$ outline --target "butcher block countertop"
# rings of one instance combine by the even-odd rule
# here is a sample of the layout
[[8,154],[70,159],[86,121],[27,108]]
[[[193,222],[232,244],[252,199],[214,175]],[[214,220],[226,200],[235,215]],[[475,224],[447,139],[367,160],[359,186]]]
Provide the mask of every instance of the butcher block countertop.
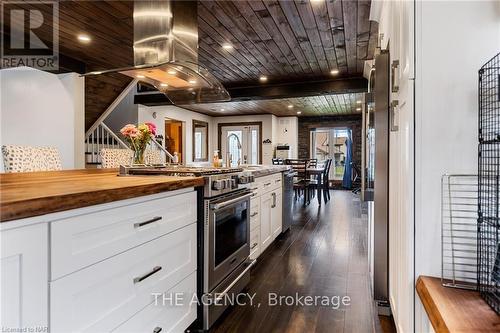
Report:
[[492,332],[500,332],[500,318],[480,296],[478,292],[474,291],[443,287],[440,278],[424,276],[420,276],[417,281],[416,289],[429,318],[436,333],[447,332],[468,333],[479,332],[483,333]]
[[145,176],[117,176],[119,169],[86,169],[78,170],[0,174],[0,222],[31,217],[73,209],[168,191],[204,185],[204,179],[200,177]]

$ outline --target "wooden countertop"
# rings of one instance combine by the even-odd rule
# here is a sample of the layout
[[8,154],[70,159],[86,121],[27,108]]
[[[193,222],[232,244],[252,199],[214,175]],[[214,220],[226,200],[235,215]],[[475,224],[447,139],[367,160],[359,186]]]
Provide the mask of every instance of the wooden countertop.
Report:
[[189,187],[201,186],[205,183],[202,177],[141,176],[117,177],[118,169],[85,169],[79,170],[0,174],[0,222],[30,217],[72,209],[126,199]]
[[424,276],[420,276],[417,281],[416,289],[436,333],[447,332],[458,332],[462,333],[469,332],[479,332],[483,333],[490,332],[500,332],[500,318],[480,296],[478,292],[453,288],[443,287],[440,278]]

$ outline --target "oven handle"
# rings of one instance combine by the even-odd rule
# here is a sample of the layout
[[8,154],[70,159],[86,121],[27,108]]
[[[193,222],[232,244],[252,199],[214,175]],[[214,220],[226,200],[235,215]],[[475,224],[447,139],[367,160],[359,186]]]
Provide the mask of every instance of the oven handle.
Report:
[[244,271],[239,274],[237,278],[233,280],[229,286],[223,291],[220,293],[218,293],[218,295],[216,298],[215,303],[216,303],[226,296],[227,294],[231,289],[255,264],[257,260],[258,259],[253,259],[249,264],[244,270]]
[[240,196],[236,198],[219,203],[211,205],[211,209],[214,210],[218,210],[224,207],[228,206],[237,202],[242,201],[252,196],[252,193],[249,193],[242,196]]

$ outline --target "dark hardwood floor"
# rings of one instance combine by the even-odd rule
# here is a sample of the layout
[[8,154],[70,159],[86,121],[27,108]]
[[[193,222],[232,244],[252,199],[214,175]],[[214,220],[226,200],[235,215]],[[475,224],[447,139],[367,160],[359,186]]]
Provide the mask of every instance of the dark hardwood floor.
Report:
[[[258,259],[258,263],[252,272],[252,279],[247,289],[250,294],[256,293],[253,306],[236,306],[227,311],[214,326],[211,332],[353,332],[358,333],[382,331],[371,300],[369,283],[367,257],[367,220],[357,196],[348,191],[332,191],[331,200],[319,208],[316,200],[311,200],[311,204],[304,208],[300,203],[295,206],[294,224],[289,231],[279,239]],[[296,292],[305,296],[349,296],[351,301],[349,306],[340,306],[337,310],[327,306],[268,306],[268,293],[275,293],[285,296],[293,296]]]

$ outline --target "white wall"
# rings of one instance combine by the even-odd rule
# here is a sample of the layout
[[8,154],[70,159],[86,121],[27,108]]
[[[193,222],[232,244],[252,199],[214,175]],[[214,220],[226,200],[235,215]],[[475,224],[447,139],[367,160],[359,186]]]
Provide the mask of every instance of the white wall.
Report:
[[[186,163],[192,163],[192,120],[195,119],[209,123],[209,163],[211,163],[213,151],[217,149],[218,141],[218,123],[224,123],[247,122],[262,122],[262,135],[261,142],[267,139],[271,140],[272,144],[263,144],[262,149],[262,164],[272,164],[272,159],[274,155],[274,149],[277,143],[289,143],[292,147],[295,157],[298,149],[298,117],[277,117],[271,114],[265,115],[256,115],[212,117],[175,106],[157,106],[151,107],[139,105],[138,115],[138,122],[151,122],[155,123],[158,129],[158,134],[164,135],[164,122],[165,118],[180,120],[185,122],[185,147],[187,147],[185,153],[186,159]],[[288,132],[283,134],[285,125],[286,124]],[[152,117],[154,112],[156,112],[156,119]],[[279,120],[286,120],[281,125]]]
[[214,117],[213,120],[214,125],[212,131],[211,129],[212,135],[213,149],[216,149],[218,137],[218,124],[221,123],[248,122],[262,122],[262,135],[261,142],[269,138],[272,142],[271,144],[262,144],[262,164],[272,164],[272,159],[274,155],[274,148],[276,145],[278,138],[278,133],[277,118],[273,115],[269,114],[267,115],[253,115],[218,117]]
[[[184,148],[185,150],[184,155],[186,158],[186,163],[189,164],[193,163],[192,150],[192,135],[193,131],[192,124],[193,119],[204,121],[209,124],[209,131],[212,132],[215,126],[212,123],[212,117],[174,106],[157,106],[151,107],[139,105],[138,112],[138,123],[149,122],[154,123],[157,127],[157,134],[165,136],[165,118],[173,119],[185,122],[184,131]],[[200,165],[210,163],[216,140],[213,144],[213,137],[209,135],[209,155],[208,153],[209,161],[206,163],[195,163]],[[156,118],[153,118],[153,113],[156,113]]]
[[277,119],[276,140],[276,144],[288,144],[291,148],[292,153],[291,154],[291,158],[298,158],[298,117],[278,117]]
[[5,69],[0,71],[1,96],[0,109],[0,120],[1,124],[0,145],[8,144],[42,146],[52,146],[58,148],[61,155],[63,169],[84,168],[84,79],[73,73],[61,75],[57,75],[30,68],[25,68]]
[[[415,76],[416,138],[415,146],[416,152],[416,196],[415,237],[416,251],[415,255],[416,267],[415,276],[424,275],[441,276],[440,246],[440,178],[444,173],[477,174],[478,114],[478,69],[500,50],[500,1],[458,1],[448,2],[426,1],[417,3],[416,50],[417,63]],[[420,304],[417,303],[415,328],[417,332],[428,332],[428,322]]]

